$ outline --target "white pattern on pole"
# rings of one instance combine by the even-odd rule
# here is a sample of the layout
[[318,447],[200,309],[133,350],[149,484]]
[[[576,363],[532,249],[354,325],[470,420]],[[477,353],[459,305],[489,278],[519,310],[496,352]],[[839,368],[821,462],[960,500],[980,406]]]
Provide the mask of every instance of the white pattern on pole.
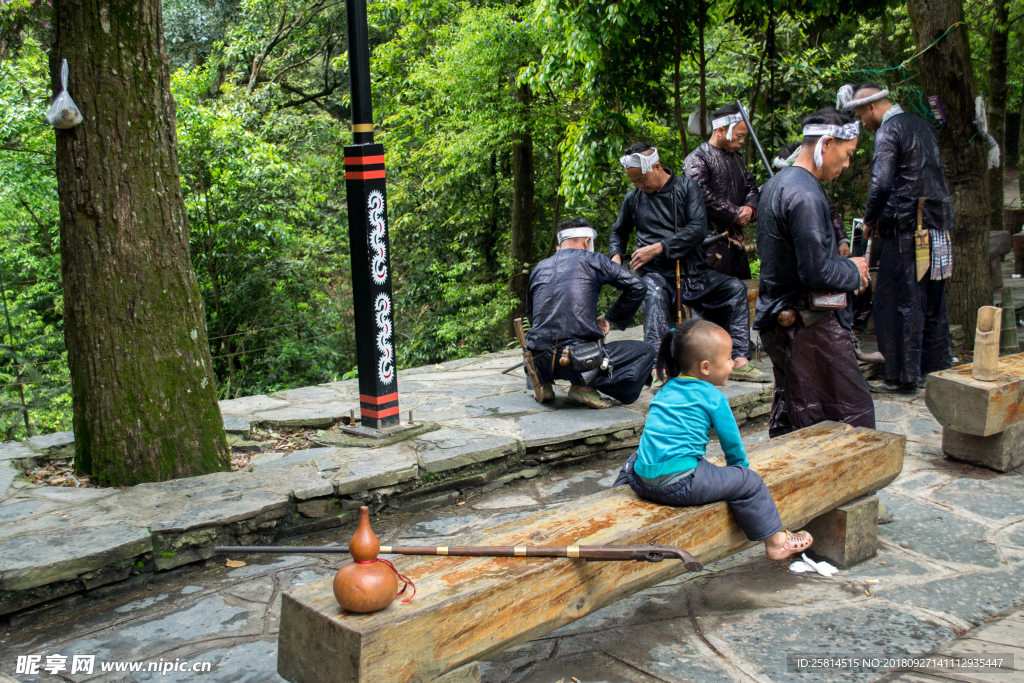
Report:
[[386,252],[385,241],[386,233],[384,203],[384,197],[380,191],[375,190],[369,193],[367,203],[369,208],[370,238],[370,244],[372,255],[371,275],[375,284],[382,285],[387,281]]
[[390,317],[391,309],[391,301],[387,294],[381,292],[375,299],[376,323],[378,328],[377,347],[381,355],[379,362],[378,373],[380,382],[385,385],[391,384],[395,376],[393,365],[393,353],[391,341],[392,334]]
[[[386,232],[384,198],[380,191],[374,190],[369,193],[367,201],[370,227],[370,245],[372,253],[371,275],[375,284],[383,285],[387,282],[388,272],[386,264],[386,248],[385,244]],[[377,339],[377,347],[380,354],[378,373],[380,382],[385,385],[391,384],[395,378],[393,359],[391,320],[391,299],[386,293],[379,293],[374,304],[378,332]]]

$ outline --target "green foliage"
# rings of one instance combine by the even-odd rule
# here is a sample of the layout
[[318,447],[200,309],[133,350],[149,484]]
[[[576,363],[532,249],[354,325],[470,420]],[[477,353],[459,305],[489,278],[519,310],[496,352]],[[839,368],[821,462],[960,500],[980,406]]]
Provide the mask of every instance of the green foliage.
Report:
[[[535,182],[532,265],[553,252],[557,223],[580,214],[593,222],[602,248],[629,185],[616,161],[623,148],[641,138],[659,147],[665,165],[677,171],[699,139],[676,129],[700,103],[698,17],[705,11],[706,100],[710,110],[738,98],[750,104],[758,134],[770,158],[779,146],[799,136],[800,121],[809,111],[834,103],[836,87],[845,82],[880,81],[904,104],[920,104],[915,69],[913,46],[904,7],[836,0],[653,3],[636,0],[435,0],[376,0],[369,9],[375,119],[386,154],[398,362],[402,368],[506,348],[511,339],[505,324],[516,303],[508,289],[513,273],[509,228],[515,189],[511,149],[516,140],[532,139]],[[177,116],[182,191],[190,220],[192,257],[204,298],[210,343],[222,398],[357,377],[343,161],[350,135],[345,4],[317,0],[164,0],[163,10]],[[25,411],[35,432],[69,428],[70,404],[62,329],[63,315],[53,134],[42,118],[51,98],[46,2],[15,0],[0,4],[0,236],[0,304],[0,430],[6,438],[26,436]],[[848,172],[828,188],[848,221],[864,207],[871,139],[865,134]],[[979,83],[984,84],[992,9],[982,0],[965,1]],[[1020,111],[1022,32],[1010,27],[1009,111]],[[746,155],[760,182],[768,178],[750,147]],[[1010,0],[1010,17],[1020,25],[1023,0]]]
[[205,67],[176,73],[172,86],[178,105],[179,154],[183,189],[191,228],[193,261],[206,304],[209,336],[222,398],[338,379],[354,363],[347,253],[342,247],[343,210],[339,203],[341,173],[338,155],[319,155],[323,150],[340,150],[339,130],[325,121],[312,121],[291,109],[260,109],[234,84],[224,84],[219,98],[206,99],[210,75]]
[[0,333],[0,432],[7,438],[22,438],[32,433],[68,428],[70,400],[65,351],[63,345],[63,303],[61,283],[53,133],[42,116],[49,104],[47,56],[38,42],[29,36],[22,42],[18,59],[0,62],[0,244]]

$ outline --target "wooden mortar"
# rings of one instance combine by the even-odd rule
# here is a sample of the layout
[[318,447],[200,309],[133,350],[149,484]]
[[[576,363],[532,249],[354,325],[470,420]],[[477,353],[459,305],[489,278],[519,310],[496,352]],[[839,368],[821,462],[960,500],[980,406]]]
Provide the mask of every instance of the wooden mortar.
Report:
[[980,381],[995,381],[998,377],[998,363],[1002,312],[1001,308],[993,306],[984,306],[979,309],[978,313],[972,372],[973,378]]

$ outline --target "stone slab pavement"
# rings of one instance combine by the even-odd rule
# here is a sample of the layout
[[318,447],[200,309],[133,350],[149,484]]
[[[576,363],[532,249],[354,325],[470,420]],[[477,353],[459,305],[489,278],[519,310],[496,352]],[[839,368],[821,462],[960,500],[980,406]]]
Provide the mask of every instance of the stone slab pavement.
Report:
[[[546,636],[498,654],[483,663],[483,679],[489,683],[626,682],[868,682],[884,677],[882,671],[797,673],[786,670],[787,653],[882,655],[921,655],[929,653],[1018,653],[1024,638],[1024,591],[1024,471],[1001,474],[945,459],[940,451],[941,430],[918,395],[876,401],[878,428],[901,433],[909,440],[904,472],[878,496],[896,520],[879,528],[878,556],[832,578],[794,574],[770,562],[756,548],[710,566],[704,573],[685,575],[618,602]],[[100,672],[101,664],[139,662],[210,663],[212,669],[197,679],[209,682],[273,683],[282,680],[275,672],[281,592],[335,573],[337,556],[246,556],[247,566],[229,569],[220,558],[188,573],[183,568],[134,576],[123,582],[71,597],[53,608],[22,612],[0,630],[0,672],[19,681],[190,681],[198,678],[192,672]],[[607,459],[513,481],[505,486],[475,493],[460,504],[420,512],[386,514],[374,525],[383,542],[455,545],[461,534],[603,489],[612,483],[620,462]],[[75,654],[96,656],[95,673],[16,675],[17,656],[66,656],[69,664]],[[907,683],[1015,683],[1023,680],[1020,654],[1012,671],[974,674],[918,674]],[[353,529],[348,525],[301,539],[303,544],[345,542]],[[767,438],[763,427],[751,426],[742,431],[747,444]]]
[[[347,521],[359,505],[410,511],[456,501],[478,488],[594,456],[635,448],[652,394],[646,389],[635,404],[598,410],[566,404],[567,383],[558,383],[556,403],[539,405],[526,390],[520,351],[515,350],[401,371],[398,384],[403,412],[413,410],[416,420],[433,423],[437,428],[400,443],[370,448],[342,445],[257,455],[243,470],[123,488],[70,488],[35,486],[17,474],[41,461],[72,456],[74,436],[69,432],[0,444],[0,617],[83,591],[121,582],[141,573],[166,571],[210,558],[214,544],[270,543],[278,538],[338,526]],[[274,427],[329,427],[359,408],[357,380],[352,380],[224,401],[220,405],[227,430],[243,436],[255,425]],[[772,384],[736,383],[724,389],[739,423],[768,413]],[[641,337],[640,327],[610,335],[610,340]]]

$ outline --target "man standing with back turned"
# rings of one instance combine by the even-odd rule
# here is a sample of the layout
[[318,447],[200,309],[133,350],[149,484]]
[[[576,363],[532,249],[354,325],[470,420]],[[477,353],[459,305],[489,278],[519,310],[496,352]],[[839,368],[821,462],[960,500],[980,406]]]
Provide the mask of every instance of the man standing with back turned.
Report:
[[759,193],[753,176],[740,152],[748,129],[739,110],[739,105],[734,103],[714,111],[712,123],[713,132],[709,141],[701,144],[688,155],[684,163],[684,173],[699,185],[705,204],[710,235],[727,235],[707,247],[708,253],[721,255],[721,261],[713,267],[719,272],[744,280],[751,279],[750,265],[743,240],[743,229],[755,220]]
[[[931,372],[949,368],[952,363],[944,284],[952,274],[952,251],[949,234],[952,223],[952,207],[944,176],[937,135],[933,125],[907,113],[888,99],[889,91],[873,83],[864,83],[854,87],[847,85],[840,89],[837,101],[839,106],[855,113],[866,128],[875,131],[871,184],[864,216],[866,228],[884,238],[874,296],[873,311],[879,350],[884,357],[883,381],[872,382],[871,390],[878,392],[915,393],[924,376]],[[915,249],[915,234],[921,212],[922,229],[928,231],[930,250],[925,245],[922,256],[929,269],[919,278]]]
[[[626,195],[610,237],[610,254],[613,261],[621,264],[631,232],[636,231],[636,247],[628,266],[643,277],[647,287],[647,295],[643,303],[645,335],[644,339],[657,351],[664,336],[676,323],[678,302],[688,305],[696,316],[714,322],[727,330],[733,341],[732,356],[734,367],[729,379],[740,381],[770,381],[769,377],[748,362],[749,336],[749,309],[746,286],[737,279],[716,272],[708,265],[702,243],[707,234],[707,224],[703,199],[695,182],[661,166],[657,150],[646,143],[637,143],[626,150],[620,162],[635,189]],[[676,290],[677,267],[681,288]]]
[[754,324],[774,365],[775,385],[769,424],[769,436],[773,438],[829,419],[872,429],[875,425],[873,400],[855,358],[851,336],[841,325],[837,314],[845,305],[847,293],[867,285],[868,265],[864,258],[844,258],[839,255],[827,199],[821,184],[833,180],[846,168],[858,142],[859,124],[834,109],[823,109],[804,119],[802,148],[794,165],[781,170],[760,189],[757,249],[761,260],[760,286]]

